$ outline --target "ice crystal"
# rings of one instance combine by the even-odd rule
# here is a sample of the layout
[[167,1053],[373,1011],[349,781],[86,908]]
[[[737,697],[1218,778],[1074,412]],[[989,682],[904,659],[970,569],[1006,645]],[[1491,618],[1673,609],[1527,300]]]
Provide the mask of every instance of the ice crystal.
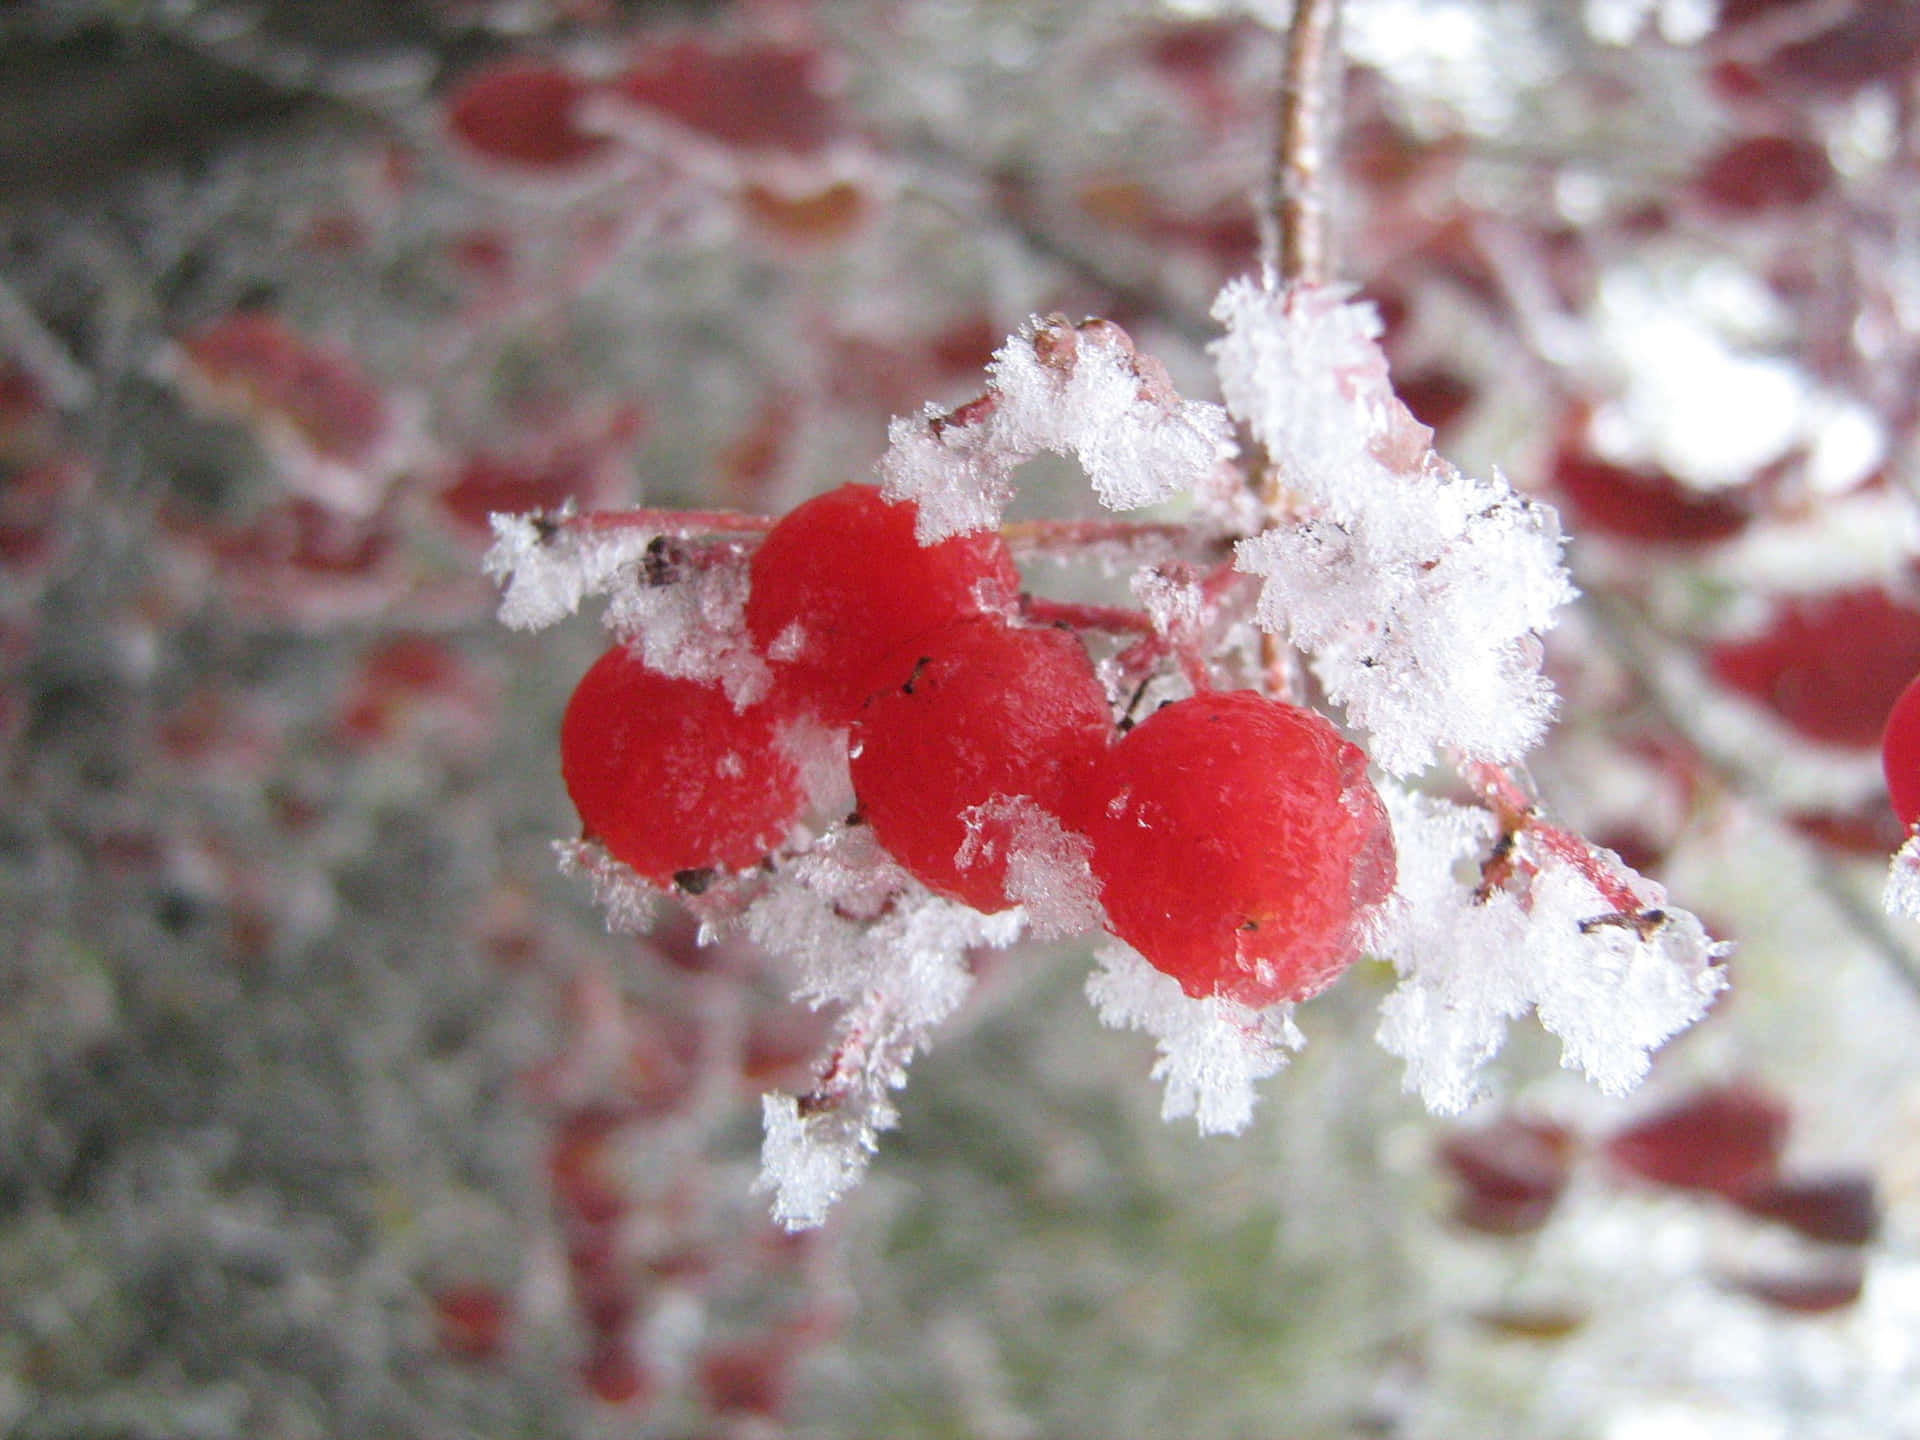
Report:
[[[1623,1094],[1645,1077],[1651,1050],[1702,1017],[1726,981],[1719,964],[1728,947],[1710,939],[1695,916],[1669,906],[1660,886],[1619,868],[1641,908],[1624,914],[1573,863],[1522,835],[1514,843],[1522,879],[1517,886],[1462,883],[1458,868],[1479,869],[1497,841],[1497,822],[1487,812],[1389,788],[1383,792],[1394,822],[1399,858],[1399,884],[1378,936],[1378,948],[1398,969],[1402,983],[1383,1003],[1377,1041],[1407,1062],[1405,1085],[1436,1112],[1457,1113],[1481,1095],[1480,1071],[1503,1044],[1508,1022],[1533,1009],[1543,1027],[1562,1040],[1562,1065],[1580,1070],[1608,1094]],[[1596,865],[1612,859],[1595,851]]]
[[642,561],[654,537],[641,530],[627,529],[606,532],[559,524],[555,517],[497,514],[491,517],[495,541],[483,559],[483,571],[504,589],[498,618],[512,629],[543,629],[577,612],[583,600],[615,590],[627,569]]
[[863,1174],[879,1134],[898,1120],[890,1093],[903,1084],[911,1057],[927,1045],[932,1030],[962,1004],[973,983],[966,955],[976,947],[1004,948],[1019,938],[1024,920],[1017,910],[989,916],[927,893],[887,858],[863,825],[831,830],[745,913],[746,932],[762,946],[800,961],[799,998],[816,1007],[831,1003],[844,1006],[813,1091],[801,1098],[772,1093],[763,1100],[762,1187],[772,1191],[774,1218],[791,1230],[821,1225],[832,1204]]
[[663,675],[720,685],[738,709],[765,697],[772,680],[767,666],[753,648],[744,620],[749,581],[744,563],[726,563],[707,563],[669,583],[622,586],[608,603],[604,622],[637,649],[648,667]]
[[967,833],[956,859],[962,869],[993,859],[998,844],[1006,845],[1005,892],[1019,907],[1031,932],[1038,938],[1057,939],[1090,932],[1105,922],[1097,883],[1090,865],[1091,847],[1086,838],[1066,830],[1058,819],[1027,796],[998,796],[961,812]]
[[1121,327],[1100,319],[1076,326],[1056,316],[1030,321],[994,355],[986,397],[949,415],[930,405],[921,416],[894,420],[880,469],[887,498],[915,500],[919,508],[918,535],[924,545],[967,531],[993,528],[1013,493],[1011,474],[1021,464],[1045,452],[1077,458],[1102,504],[1123,511],[1164,501],[1184,490],[1200,489],[1235,451],[1229,420],[1219,406],[1181,398],[1157,361],[1139,353]]
[[1883,905],[1887,913],[1920,921],[1920,831],[1913,832],[1892,858],[1883,892]]
[[1241,280],[1224,289],[1214,310],[1227,332],[1214,348],[1229,409],[1259,438],[1292,500],[1293,516],[1238,546],[1237,567],[1262,579],[1258,622],[1305,652],[1332,700],[1366,733],[1374,762],[1396,775],[1418,771],[1445,749],[1476,760],[1512,761],[1537,744],[1553,711],[1554,693],[1541,674],[1537,636],[1575,592],[1559,560],[1562,541],[1556,513],[1515,493],[1499,475],[1487,482],[1465,476],[1431,451],[1431,432],[1414,420],[1388,386],[1375,312],[1332,291],[1308,287],[1272,290]]
[[642,934],[654,923],[658,893],[633,871],[613,858],[601,845],[585,840],[555,841],[554,850],[560,873],[584,880],[605,917],[605,923],[609,933]]
[[1293,1020],[1293,1005],[1285,1003],[1257,1010],[1223,997],[1194,998],[1185,993],[1178,981],[1152,966],[1128,946],[1116,943],[1097,952],[1098,967],[1087,981],[1087,993],[1104,1023],[1112,1027],[1141,1029],[1154,1037],[1159,1055],[1151,1075],[1166,1082],[1161,1116],[1168,1121],[1193,1116],[1202,1135],[1242,1133],[1251,1121],[1257,1081],[1277,1073],[1305,1040]]

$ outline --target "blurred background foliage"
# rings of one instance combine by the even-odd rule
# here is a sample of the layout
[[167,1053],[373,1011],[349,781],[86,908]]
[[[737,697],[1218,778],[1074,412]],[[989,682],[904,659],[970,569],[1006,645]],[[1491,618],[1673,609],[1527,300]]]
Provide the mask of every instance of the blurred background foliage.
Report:
[[[1890,692],[1920,665],[1912,569],[1920,260],[1912,9],[1894,4],[1354,0],[1338,205],[1345,272],[1381,305],[1402,390],[1449,454],[1561,503],[1587,601],[1550,640],[1565,722],[1535,770],[1550,805],[1655,874],[1738,944],[1732,993],[1628,1104],[1591,1095],[1529,1031],[1508,1047],[1501,1098],[1462,1131],[1427,1119],[1369,1038],[1388,977],[1359,971],[1302,1016],[1311,1044],[1232,1142],[1161,1124],[1145,1041],[1101,1031],[1079,994],[1085,956],[1036,948],[983,960],[981,994],[915,1076],[871,1181],[819,1236],[778,1235],[752,1192],[759,1091],[801,1075],[820,1033],[771,959],[671,924],[644,940],[612,936],[548,850],[572,825],[553,755],[560,707],[601,641],[587,619],[533,638],[497,628],[479,566],[489,508],[694,503],[772,510],[870,469],[890,414],[967,398],[992,347],[1031,312],[1108,313],[1202,393],[1208,298],[1255,256],[1279,39],[1236,7],[1042,3],[613,4],[611,0],[26,0],[0,20],[0,1354],[0,1432],[27,1437],[658,1436],[1907,1436],[1920,1427],[1914,947],[1873,910],[1890,831],[1872,745]],[[1034,467],[1022,505],[1051,514],[1085,503],[1069,466]],[[644,71],[627,129],[586,93]]]

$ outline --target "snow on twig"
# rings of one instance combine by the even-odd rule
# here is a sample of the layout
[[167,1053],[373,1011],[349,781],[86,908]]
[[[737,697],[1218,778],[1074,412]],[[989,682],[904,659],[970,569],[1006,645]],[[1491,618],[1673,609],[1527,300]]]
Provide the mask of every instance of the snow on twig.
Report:
[[1043,452],[1078,459],[1103,505],[1123,511],[1165,501],[1181,491],[1217,492],[1216,475],[1236,452],[1229,420],[1219,406],[1181,398],[1157,360],[1139,353],[1123,329],[1105,319],[1072,324],[1059,315],[1030,321],[993,356],[987,394],[951,413],[930,405],[920,416],[893,420],[880,470],[884,492],[890,499],[912,499],[919,507],[918,532],[923,545],[966,532],[996,527],[1013,492],[1012,471]]
[[1490,812],[1385,786],[1382,793],[1394,822],[1400,878],[1377,937],[1376,950],[1395,963],[1402,983],[1383,1003],[1377,1041],[1407,1062],[1406,1085],[1437,1113],[1461,1112],[1483,1092],[1479,1073],[1504,1042],[1508,1022],[1533,1009],[1543,1027],[1562,1040],[1564,1066],[1582,1071],[1608,1094],[1624,1094],[1646,1076],[1651,1050],[1701,1018],[1726,983],[1721,962],[1730,947],[1710,938],[1695,916],[1668,905],[1663,888],[1621,867],[1617,878],[1638,903],[1625,912],[1557,847],[1540,846],[1524,831],[1508,836],[1517,860],[1503,882],[1476,887],[1460,882],[1457,866],[1484,867],[1502,843],[1500,822]]
[[1563,540],[1554,510],[1520,496],[1498,475],[1490,482],[1467,477],[1432,452],[1431,437],[1393,394],[1377,339],[1381,324],[1370,306],[1348,302],[1343,291],[1307,286],[1272,290],[1245,280],[1229,283],[1214,307],[1227,332],[1213,347],[1229,409],[1261,442],[1291,503],[1287,516],[1238,547],[1238,567],[1262,579],[1258,622],[1305,652],[1328,695],[1367,736],[1374,762],[1395,775],[1419,771],[1446,748],[1476,760],[1511,761],[1538,742],[1554,709],[1537,638],[1575,591],[1559,559]]

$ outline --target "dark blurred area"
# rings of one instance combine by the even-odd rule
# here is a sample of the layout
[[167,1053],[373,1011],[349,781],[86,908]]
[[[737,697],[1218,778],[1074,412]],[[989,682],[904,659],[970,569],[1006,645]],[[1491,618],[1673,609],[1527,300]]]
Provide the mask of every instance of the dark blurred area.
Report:
[[[219,7],[201,7],[200,22],[218,44],[191,44],[174,21],[161,21],[161,13],[179,8],[139,2],[53,8],[15,0],[0,8],[0,206],[81,195],[132,171],[198,163],[226,144],[304,125],[370,123],[376,112],[340,98],[331,82],[356,67],[406,58],[431,82],[513,48],[514,40],[488,21],[485,4],[410,3],[406,0],[277,0],[247,7],[242,21],[225,22]],[[563,40],[571,33],[618,32],[647,17],[694,17],[717,9],[712,0],[606,0],[577,7],[579,17],[556,27],[546,38]],[[235,56],[230,63],[214,57],[223,50]]]

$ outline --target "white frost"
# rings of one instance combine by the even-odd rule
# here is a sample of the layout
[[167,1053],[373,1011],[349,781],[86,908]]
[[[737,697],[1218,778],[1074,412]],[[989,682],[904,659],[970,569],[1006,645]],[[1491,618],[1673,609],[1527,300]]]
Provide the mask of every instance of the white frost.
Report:
[[810,1095],[801,1099],[773,1093],[762,1103],[766,1130],[759,1187],[773,1191],[773,1218],[790,1230],[822,1224],[831,1205],[864,1173],[879,1134],[897,1121],[890,1093],[904,1083],[908,1063],[928,1041],[933,1028],[959,1007],[973,984],[966,953],[976,947],[1003,948],[1018,939],[1023,921],[1017,909],[993,917],[933,896],[910,880],[878,847],[866,826],[836,828],[789,868],[747,911],[744,924],[753,940],[772,951],[799,958],[803,970],[796,996],[814,1006],[837,1002],[845,1007]]
[[775,1220],[789,1230],[815,1229],[823,1224],[833,1205],[862,1178],[875,1147],[876,1126],[841,1109],[806,1114],[798,1098],[772,1091],[762,1096],[763,1138],[760,1189],[774,1191],[773,1212]]
[[1260,439],[1294,503],[1293,517],[1237,546],[1236,568],[1262,578],[1258,622],[1306,653],[1329,696],[1368,735],[1371,758],[1391,774],[1423,769],[1444,748],[1475,760],[1509,763],[1537,744],[1551,716],[1555,696],[1542,675],[1538,636],[1575,592],[1559,559],[1563,540],[1555,511],[1518,495],[1497,473],[1491,482],[1465,476],[1431,451],[1431,432],[1417,423],[1391,391],[1372,307],[1346,302],[1339,292],[1297,287],[1275,292],[1238,280],[1224,289],[1214,308],[1227,333],[1213,348],[1229,410]]
[[1883,894],[1883,905],[1888,914],[1920,921],[1920,830],[1916,830],[1892,857]]
[[584,880],[604,914],[609,933],[640,934],[651,928],[659,892],[628,866],[617,860],[599,844],[584,840],[565,840],[553,842],[558,868],[563,875]]
[[1496,824],[1486,812],[1383,786],[1399,853],[1399,884],[1379,930],[1379,951],[1394,962],[1402,982],[1382,1004],[1378,1043],[1407,1062],[1405,1085],[1437,1113],[1458,1113],[1482,1094],[1480,1071],[1503,1044],[1508,1023],[1532,1008],[1543,1027],[1562,1040],[1562,1065],[1582,1071],[1608,1094],[1624,1094],[1646,1076],[1652,1049],[1701,1018],[1726,982],[1719,961],[1729,947],[1711,940],[1695,916],[1667,906],[1661,887],[1618,866],[1641,908],[1635,915],[1621,915],[1578,869],[1522,834],[1515,849],[1522,892],[1501,885],[1477,895],[1474,880],[1496,841]]
[[504,587],[498,618],[510,628],[529,630],[547,627],[576,612],[584,599],[616,589],[626,569],[642,559],[654,536],[639,530],[588,532],[554,526],[553,522],[538,516],[495,514],[490,517],[495,539],[482,562],[484,573]]
[[1091,843],[1083,836],[1067,831],[1057,819],[1029,797],[998,795],[961,813],[968,834],[955,858],[962,870],[991,858],[1002,842],[1006,847],[1005,889],[1009,898],[1023,907],[1029,927],[1039,939],[1063,938],[1096,929],[1106,923],[1097,882],[1091,870]]
[[665,584],[630,583],[619,587],[606,607],[604,623],[630,645],[637,647],[646,667],[663,675],[721,687],[738,710],[766,696],[771,684],[771,672],[755,650],[745,625],[745,608],[749,586],[745,556],[707,556]]
[[1089,977],[1086,991],[1104,1023],[1112,1027],[1141,1029],[1156,1038],[1158,1055],[1151,1077],[1166,1081],[1161,1117],[1169,1121],[1193,1115],[1201,1135],[1241,1133],[1251,1121],[1256,1082],[1278,1072],[1304,1043],[1289,1002],[1257,1010],[1222,997],[1190,998],[1173,978],[1156,969],[1129,947],[1116,943],[1097,951],[1098,968]]
[[930,405],[919,417],[894,419],[889,430],[889,448],[879,465],[884,492],[891,499],[917,502],[919,540],[927,545],[956,534],[995,527],[1013,492],[1012,473],[1019,465],[1045,452],[1077,459],[1104,506],[1120,511],[1158,503],[1186,490],[1206,490],[1221,465],[1236,453],[1229,420],[1219,406],[1181,398],[1156,360],[1140,354],[1121,327],[1100,319],[1077,326],[1055,316],[1031,320],[997,352],[989,368],[987,397],[949,415]]
[[1382,1048],[1406,1061],[1405,1089],[1419,1093],[1430,1111],[1457,1114],[1481,1095],[1480,1070],[1503,1046],[1509,1021],[1523,1015],[1531,1002],[1523,947],[1527,921],[1516,900],[1501,890],[1480,904],[1454,874],[1457,862],[1477,862],[1488,854],[1495,839],[1496,823],[1490,813],[1380,786],[1394,825],[1398,884],[1380,919],[1377,952],[1393,961],[1402,978],[1400,986],[1383,1001],[1376,1039]]

